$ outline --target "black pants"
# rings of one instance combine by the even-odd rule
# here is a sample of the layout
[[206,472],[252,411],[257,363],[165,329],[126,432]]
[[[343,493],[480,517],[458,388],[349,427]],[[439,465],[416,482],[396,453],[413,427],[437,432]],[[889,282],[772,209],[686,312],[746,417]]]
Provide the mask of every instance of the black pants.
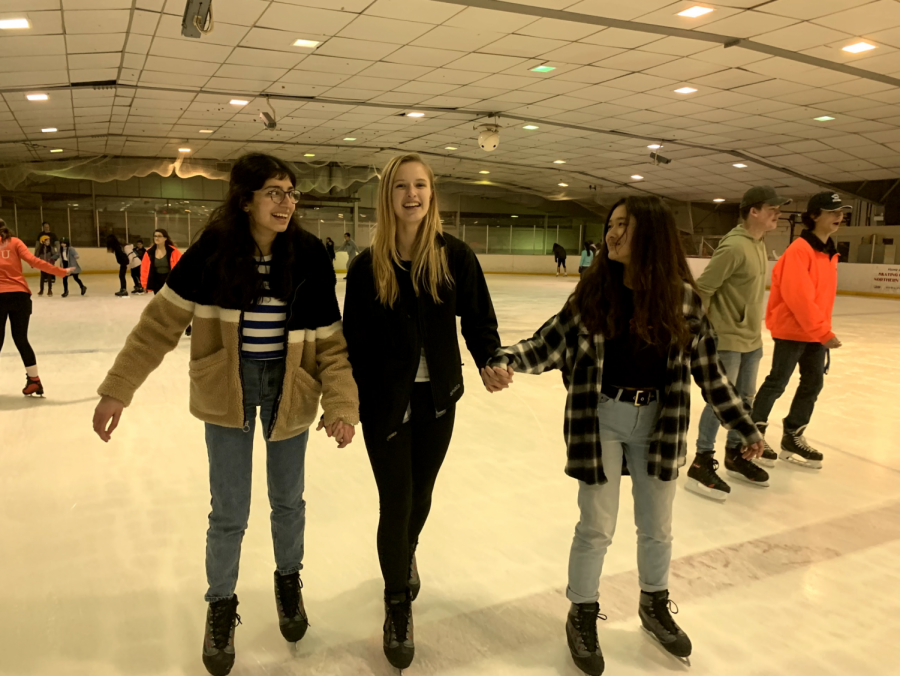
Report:
[[784,392],[795,369],[799,363],[800,381],[792,402],[789,414],[784,420],[784,430],[793,431],[806,427],[810,421],[817,398],[824,385],[824,377],[826,349],[822,343],[784,340],[776,338],[771,372],[757,392],[752,411],[752,417],[755,422],[766,422],[775,402]]
[[40,292],[43,293],[46,281],[48,289],[52,291],[52,285],[55,280],[55,276],[51,274],[42,271],[40,274]]
[[158,294],[166,283],[169,273],[162,274],[156,273],[151,275],[148,284],[149,290],[153,291],[154,294]]
[[68,276],[62,278],[64,292],[68,293],[68,283],[69,277],[72,277],[79,286],[79,287],[83,289],[85,285],[81,281],[78,273],[73,273],[72,275]]
[[137,267],[130,268],[130,272],[135,288],[141,288],[142,286],[140,276],[141,268]]
[[129,266],[120,264],[119,271],[120,290],[124,290],[127,288],[126,281],[126,272]]
[[32,307],[31,297],[29,293],[21,292],[5,292],[0,294],[0,350],[2,350],[6,332],[7,316],[11,327],[12,337],[26,368],[36,365],[36,359],[35,354],[28,341],[28,329]]
[[377,546],[386,593],[403,593],[407,588],[412,547],[416,544],[427,519],[431,506],[433,489],[451,439],[455,417],[455,405],[436,418],[430,383],[419,383],[414,386],[411,398],[412,412],[410,421],[404,424],[395,436],[389,440],[372,438],[364,424],[363,429],[367,450],[379,493],[380,517],[377,535]]

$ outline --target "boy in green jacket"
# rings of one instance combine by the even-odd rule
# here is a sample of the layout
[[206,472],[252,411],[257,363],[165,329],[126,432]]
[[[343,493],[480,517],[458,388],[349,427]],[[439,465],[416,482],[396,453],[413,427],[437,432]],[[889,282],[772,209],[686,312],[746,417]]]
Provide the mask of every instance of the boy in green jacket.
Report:
[[[743,223],[731,230],[721,241],[708,265],[696,282],[711,323],[718,337],[718,356],[727,376],[750,410],[755,396],[758,370],[762,354],[762,329],[767,268],[764,235],[777,227],[781,207],[792,202],[777,194],[773,187],[757,186],[747,191],[741,202],[740,210]],[[696,457],[688,471],[687,490],[720,501],[725,501],[731,490],[730,486],[717,475],[718,464],[714,457],[715,440],[720,424],[711,406],[707,404],[700,418]],[[759,487],[768,487],[768,473],[741,455],[741,436],[729,431],[725,449],[726,455],[725,464],[728,475]],[[765,455],[757,461],[771,467],[778,456],[766,445]]]

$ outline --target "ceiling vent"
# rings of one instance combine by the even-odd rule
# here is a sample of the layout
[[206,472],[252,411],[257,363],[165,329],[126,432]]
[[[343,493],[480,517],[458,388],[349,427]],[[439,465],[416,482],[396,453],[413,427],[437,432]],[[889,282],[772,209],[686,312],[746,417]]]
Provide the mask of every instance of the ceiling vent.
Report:
[[118,85],[117,80],[102,80],[100,81],[96,81],[74,82],[70,84],[73,89],[92,89],[96,90],[113,89]]

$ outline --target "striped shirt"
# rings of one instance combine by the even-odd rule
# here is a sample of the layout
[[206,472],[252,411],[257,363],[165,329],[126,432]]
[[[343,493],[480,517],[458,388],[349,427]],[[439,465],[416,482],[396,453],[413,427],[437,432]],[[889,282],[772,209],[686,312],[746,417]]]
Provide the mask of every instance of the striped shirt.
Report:
[[[268,360],[282,358],[284,354],[284,349],[286,322],[286,305],[283,301],[266,296],[257,305],[243,314],[242,344],[241,357],[258,360]],[[257,269],[264,279],[264,288],[269,289],[268,279],[272,256],[256,257]]]

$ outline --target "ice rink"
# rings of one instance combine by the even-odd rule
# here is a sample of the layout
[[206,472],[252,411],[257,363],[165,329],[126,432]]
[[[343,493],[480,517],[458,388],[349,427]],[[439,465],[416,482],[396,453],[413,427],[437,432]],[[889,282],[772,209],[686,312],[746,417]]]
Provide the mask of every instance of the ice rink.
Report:
[[[209,498],[203,424],[188,414],[187,337],[139,391],[108,446],[90,429],[96,389],[149,298],[116,299],[114,275],[87,275],[88,295],[62,298],[59,282],[52,298],[34,296],[31,335],[47,397],[23,398],[24,370],[7,331],[0,374],[0,676],[80,676],[204,674],[200,653],[205,611],[204,547]],[[838,297],[833,325],[844,346],[832,354],[832,366],[806,438],[826,455],[824,470],[814,472],[777,463],[768,490],[736,485],[724,506],[678,490],[671,594],[681,609],[676,619],[692,639],[694,676],[798,674],[896,676],[900,625],[900,301]],[[408,676],[578,676],[564,640],[566,561],[577,515],[575,480],[565,477],[562,423],[565,394],[559,373],[516,377],[512,389],[492,396],[483,389],[470,356],[464,352],[468,391],[459,405],[456,432],[417,555],[424,588],[414,607],[417,654]],[[273,559],[264,471],[255,472],[252,514],[243,549],[235,676],[304,674],[354,676],[395,674],[381,654],[382,586],[375,548],[377,494],[361,437],[340,451],[322,433],[312,434],[307,457],[305,599],[312,628],[295,649],[279,635],[272,588]],[[642,633],[637,613],[638,593],[630,491],[624,490],[618,535],[609,553],[601,586],[600,638],[610,675],[689,672]],[[488,276],[505,345],[527,336],[559,309],[578,278]],[[786,395],[773,411],[771,436],[776,443],[790,401]],[[692,453],[702,400],[695,386],[690,443]],[[767,332],[759,383],[769,370],[772,344]],[[256,446],[256,470],[265,469],[261,435]]]

